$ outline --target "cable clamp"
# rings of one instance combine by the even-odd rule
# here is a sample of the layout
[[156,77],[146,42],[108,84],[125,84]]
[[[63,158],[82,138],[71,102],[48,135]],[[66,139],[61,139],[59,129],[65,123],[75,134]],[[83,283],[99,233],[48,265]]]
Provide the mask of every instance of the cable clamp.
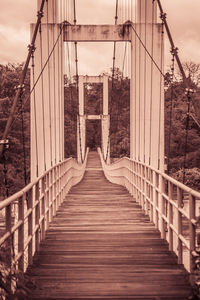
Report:
[[4,139],[0,140],[0,145],[3,145],[5,148],[6,149],[10,148],[9,147],[9,140],[7,139]]
[[28,45],[28,49],[32,54],[36,49],[35,45],[31,44]]
[[42,18],[44,15],[43,11],[38,11],[37,16],[38,17]]
[[164,22],[166,20],[167,14],[165,13],[161,13],[160,16],[161,20]]
[[178,52],[178,48],[176,47],[172,47],[170,53],[171,51],[171,54],[175,56]]
[[15,89],[16,90],[21,89],[19,90],[24,90],[25,85],[23,84],[21,85],[15,86],[14,90]]

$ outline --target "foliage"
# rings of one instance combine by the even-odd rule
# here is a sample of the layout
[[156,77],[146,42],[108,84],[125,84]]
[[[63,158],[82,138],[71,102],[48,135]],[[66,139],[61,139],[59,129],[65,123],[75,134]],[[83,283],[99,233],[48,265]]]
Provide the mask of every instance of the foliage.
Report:
[[[198,168],[192,168],[190,169],[185,169],[185,184],[193,189],[198,189],[196,188],[200,187],[200,169]],[[177,180],[181,182],[182,182],[183,178],[183,169],[181,169],[173,173],[173,177]]]
[[[0,250],[0,295],[6,297],[10,299],[28,299],[28,295],[30,294],[31,289],[35,288],[35,284],[34,283],[27,274],[25,274],[21,271],[16,269],[15,265],[10,266],[9,259],[9,257],[10,249],[4,248],[6,247],[1,247]],[[11,287],[15,287],[16,288],[11,288]]]
[[[188,99],[185,93],[185,89],[182,81],[176,80],[172,82],[169,72],[166,74],[165,81],[167,88],[165,95],[165,154],[168,159],[168,171],[172,176],[176,176],[176,172],[183,168],[185,153],[186,155],[186,169],[200,168],[200,130],[197,124],[200,120],[200,92],[199,83],[200,69],[199,65],[190,62],[184,64],[190,83],[191,88],[195,89],[196,93],[192,95],[191,104],[191,112],[194,117],[189,119],[187,146],[186,145],[186,127],[187,119]],[[129,116],[130,80],[123,77],[122,72],[116,68],[114,72],[110,71],[109,75],[109,103],[110,127],[111,157],[129,156],[130,150],[130,120]],[[23,155],[21,121],[20,116],[15,122],[9,136],[10,148],[6,155],[6,163],[9,192],[12,194],[24,186]],[[77,153],[77,130],[79,130],[79,122],[77,121],[78,109],[78,98],[76,80],[70,83],[68,79],[65,75],[65,157],[76,157]],[[23,65],[13,65],[9,64],[5,66],[0,65],[0,134],[2,135],[10,110],[19,80]],[[85,98],[85,114],[102,114],[102,105],[103,89],[101,84],[93,84],[87,83],[84,88]],[[101,126],[99,120],[88,120],[86,123],[87,132],[86,137],[86,143],[91,149],[95,149],[100,146],[101,136]],[[27,159],[27,167],[29,175],[30,154],[30,115],[29,100],[24,108],[25,136],[25,143]],[[5,197],[6,193],[4,182],[4,166],[2,160],[0,163],[0,176],[3,180],[0,183],[0,192],[1,198]],[[22,100],[29,99],[30,83],[30,75],[28,71],[25,83],[25,89]],[[16,110],[20,112],[20,102]],[[196,180],[196,189],[200,189]]]
[[[165,153],[168,159],[168,173],[175,178],[181,178],[181,173],[183,168],[186,167],[186,181],[184,183],[195,189],[200,190],[200,183],[198,180],[198,168],[200,168],[200,128],[198,124],[200,120],[200,89],[195,82],[198,82],[199,74],[199,65],[190,62],[184,64],[188,78],[188,82],[191,89],[195,90],[196,93],[187,95],[183,82],[178,80],[171,82],[169,74],[166,77],[166,82],[168,87],[165,93]],[[192,180],[195,173],[196,179]],[[188,107],[189,109],[189,116],[188,113]],[[188,170],[191,169],[191,172]]]
[[[8,137],[9,141],[9,149],[5,155],[5,160],[0,160],[0,178],[2,179],[0,182],[0,200],[6,196],[6,190],[4,182],[5,180],[4,163],[6,166],[9,191],[10,195],[14,193],[20,189],[24,186],[24,169],[23,156],[22,129],[21,114],[20,114],[13,125]],[[2,136],[10,111],[14,97],[16,92],[16,88],[19,83],[19,79],[21,75],[23,65],[13,65],[9,64],[6,66],[0,65],[0,136]],[[23,112],[24,116],[25,132],[25,141],[26,157],[27,173],[29,178],[30,152],[30,113],[29,100],[27,103],[24,107]],[[29,99],[30,83],[30,73],[28,72],[26,77],[24,91],[22,97],[22,103],[25,99]],[[17,106],[17,112],[19,113],[21,109],[21,103],[19,102]]]

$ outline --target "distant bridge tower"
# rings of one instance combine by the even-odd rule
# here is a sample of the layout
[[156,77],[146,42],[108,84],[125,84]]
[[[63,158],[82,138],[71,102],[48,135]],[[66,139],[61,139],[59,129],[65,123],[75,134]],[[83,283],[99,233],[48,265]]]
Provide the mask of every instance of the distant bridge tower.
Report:
[[[108,113],[108,76],[104,75],[105,76],[79,76],[79,113],[77,123],[77,154],[78,162],[82,162],[85,156],[86,140],[86,120],[101,120],[101,146],[104,159],[109,163],[110,161],[110,144],[109,137],[110,121],[110,117]],[[103,83],[103,110],[102,114],[98,115],[86,115],[84,111],[84,83]]]

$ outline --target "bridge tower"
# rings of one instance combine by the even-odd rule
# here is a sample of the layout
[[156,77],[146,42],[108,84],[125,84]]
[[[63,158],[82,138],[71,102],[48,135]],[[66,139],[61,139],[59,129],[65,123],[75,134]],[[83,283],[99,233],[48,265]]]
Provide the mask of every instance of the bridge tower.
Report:
[[[64,158],[64,76],[63,67],[64,61],[63,56],[64,42],[131,42],[131,63],[130,130],[130,152],[131,158],[164,171],[164,80],[162,74],[164,61],[163,56],[164,49],[163,42],[163,25],[157,22],[157,2],[150,0],[137,0],[137,7],[136,20],[121,20],[122,24],[112,25],[79,25],[73,24],[72,15],[73,5],[68,9],[69,21],[65,23],[59,8],[59,1],[53,0],[48,0],[44,10],[44,15],[36,41],[36,50],[34,56],[34,67],[32,71],[32,88],[35,84],[34,80],[40,76],[31,98],[31,178],[38,176]],[[78,160],[84,157],[85,149],[85,123],[87,117],[84,113],[84,100],[82,94],[84,81],[84,77],[79,77],[79,109],[77,143]],[[109,134],[109,121],[106,90],[104,88],[104,110],[101,117],[102,122],[103,152],[106,158],[106,146]],[[42,0],[38,0],[38,10],[41,4]],[[35,25],[31,24],[31,34]],[[52,55],[49,51],[55,46]],[[104,86],[108,85],[104,77]],[[132,17],[136,8],[133,6]]]
[[[55,0],[48,0],[47,4],[44,7],[44,11],[35,45],[36,49],[34,55],[34,60],[32,60],[31,89],[33,88],[36,82],[37,78],[39,78],[31,97],[31,178],[32,180],[54,165],[63,160],[64,156],[64,84],[63,61],[63,51],[62,30],[58,12],[58,2]],[[33,34],[36,24],[31,24],[31,37]],[[42,0],[38,0],[38,13],[41,6]],[[54,46],[55,45],[53,53],[50,52]]]
[[[157,23],[157,1],[147,0],[137,0],[136,11],[136,19],[132,29],[131,42],[131,85],[130,116],[130,150],[131,158],[141,162],[152,166],[157,169],[164,171],[164,85],[163,70],[164,62],[163,58],[164,54],[163,24]],[[135,11],[131,14],[134,15]]]

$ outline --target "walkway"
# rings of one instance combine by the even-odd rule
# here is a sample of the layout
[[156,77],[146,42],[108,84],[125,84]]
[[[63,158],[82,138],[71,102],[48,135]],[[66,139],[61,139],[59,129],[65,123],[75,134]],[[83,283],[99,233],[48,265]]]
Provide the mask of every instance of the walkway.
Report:
[[46,240],[42,242],[40,251],[35,257],[33,266],[28,270],[37,286],[28,299],[132,299],[155,300],[162,299],[181,300],[186,299],[190,293],[190,287],[188,281],[188,275],[182,266],[178,266],[175,258],[168,250],[167,243],[160,239],[160,234],[142,211],[139,206],[123,187],[109,183],[103,175],[97,153],[90,152],[88,161],[87,170],[81,183],[72,188],[65,201],[60,208],[46,235]]

